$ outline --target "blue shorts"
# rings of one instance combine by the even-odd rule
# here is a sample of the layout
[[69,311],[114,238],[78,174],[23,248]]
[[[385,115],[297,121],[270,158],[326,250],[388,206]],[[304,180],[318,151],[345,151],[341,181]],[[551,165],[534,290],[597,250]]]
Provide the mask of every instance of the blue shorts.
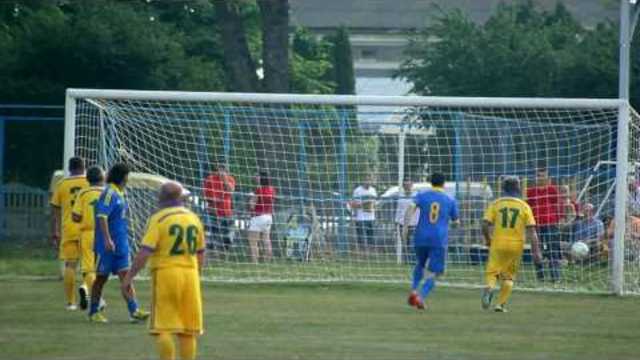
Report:
[[447,251],[446,247],[442,247],[416,246],[415,249],[417,265],[422,268],[426,265],[428,259],[428,271],[429,271],[435,274],[440,274],[444,273],[446,263]]
[[118,255],[113,252],[106,252],[101,254],[97,254],[97,261],[96,272],[97,274],[106,275],[112,274],[116,275],[120,272],[129,269],[130,267],[129,255]]

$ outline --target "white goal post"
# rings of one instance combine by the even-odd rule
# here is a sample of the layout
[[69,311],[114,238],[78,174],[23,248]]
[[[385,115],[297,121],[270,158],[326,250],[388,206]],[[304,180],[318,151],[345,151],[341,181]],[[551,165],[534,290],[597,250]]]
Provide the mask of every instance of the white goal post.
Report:
[[[411,195],[401,192],[403,180],[412,180],[416,190],[424,189],[429,173],[442,172],[447,178],[446,190],[459,201],[463,224],[460,230],[452,230],[445,281],[456,285],[480,285],[487,251],[479,232],[481,214],[488,202],[500,195],[500,179],[509,174],[521,177],[524,192],[534,186],[536,168],[546,167],[552,179],[570,200],[572,193],[582,206],[591,202],[604,222],[604,235],[592,241],[589,259],[572,259],[567,249],[588,227],[583,218],[571,219],[563,209],[552,243],[544,243],[548,258],[541,279],[531,263],[529,250],[525,251],[517,286],[539,290],[628,293],[640,292],[640,243],[628,230],[631,216],[636,214],[636,194],[629,191],[639,175],[632,164],[640,160],[638,117],[625,100],[601,99],[492,98],[217,93],[80,89],[68,89],[66,99],[64,160],[76,155],[105,168],[120,160],[129,163],[135,171],[181,181],[194,194],[190,204],[207,223],[211,262],[204,278],[223,281],[407,281],[411,272],[411,246],[398,239],[394,215],[398,201]],[[277,193],[271,230],[272,258],[256,263],[249,256],[247,234],[251,213],[246,206],[257,185],[253,176],[260,171],[267,172]],[[222,162],[236,181],[229,228],[221,233],[219,220],[205,194],[203,181]],[[137,242],[147,217],[155,207],[155,193],[130,191],[132,240]],[[369,180],[378,193],[374,200],[354,196],[354,188]],[[373,213],[374,221],[359,212],[358,205]],[[228,238],[231,246],[220,246]]]

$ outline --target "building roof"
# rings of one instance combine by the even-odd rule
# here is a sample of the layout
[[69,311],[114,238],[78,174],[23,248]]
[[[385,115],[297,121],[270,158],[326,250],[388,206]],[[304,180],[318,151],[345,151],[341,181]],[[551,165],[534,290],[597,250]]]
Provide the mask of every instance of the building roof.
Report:
[[[332,28],[343,26],[353,29],[368,30],[382,29],[391,30],[410,30],[424,27],[432,16],[437,15],[440,9],[462,8],[472,20],[481,23],[487,20],[503,0],[321,0],[290,0],[292,23],[314,29]],[[618,16],[618,8],[605,6],[601,0],[561,0],[580,22],[588,26],[592,26],[606,19],[616,20]],[[537,5],[544,9],[550,10],[554,8],[559,0],[533,0]]]

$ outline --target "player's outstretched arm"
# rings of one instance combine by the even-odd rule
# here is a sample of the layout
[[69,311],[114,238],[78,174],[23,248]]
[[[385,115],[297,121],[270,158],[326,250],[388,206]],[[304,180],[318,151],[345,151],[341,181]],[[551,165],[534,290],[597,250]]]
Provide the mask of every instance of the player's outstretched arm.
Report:
[[540,263],[542,260],[540,252],[539,240],[535,226],[528,226],[526,230],[527,232],[527,237],[530,239],[531,243],[531,249],[533,258],[535,263]]
[[489,246],[491,245],[491,228],[493,224],[487,220],[483,220],[482,227],[482,232],[486,245]]

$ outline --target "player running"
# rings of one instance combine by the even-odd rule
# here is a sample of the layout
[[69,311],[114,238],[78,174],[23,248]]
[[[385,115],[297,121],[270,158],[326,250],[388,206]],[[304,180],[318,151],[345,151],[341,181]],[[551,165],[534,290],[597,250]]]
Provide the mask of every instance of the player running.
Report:
[[77,193],[89,186],[84,174],[85,168],[83,159],[79,157],[73,157],[69,160],[68,167],[70,175],[61,180],[56,184],[54,192],[50,202],[53,208],[52,234],[51,236],[54,246],[59,246],[59,258],[66,263],[63,277],[64,291],[67,310],[77,310],[75,292],[76,272],[76,268],[80,253],[80,230],[78,225],[72,221],[72,210]]
[[[434,173],[431,177],[432,189],[418,193],[409,207],[405,214],[405,223],[409,223],[414,215],[417,206],[420,210],[420,215],[414,238],[414,245],[416,257],[416,263],[413,274],[412,288],[408,300],[409,305],[421,309],[425,308],[424,301],[434,287],[436,278],[444,273],[446,264],[449,222],[456,224],[459,222],[458,208],[455,200],[444,192],[445,176],[439,173]],[[428,272],[419,294],[417,290],[424,277],[424,269],[428,259]],[[404,228],[403,237],[406,241],[408,227]]]
[[145,265],[146,261],[150,259],[152,283],[152,311],[150,323],[150,334],[155,336],[160,357],[164,360],[175,359],[176,350],[173,337],[177,336],[181,360],[190,360],[196,358],[196,336],[201,335],[203,331],[202,302],[199,275],[199,271],[203,263],[205,247],[204,228],[198,216],[183,205],[183,187],[175,182],[168,182],[162,186],[159,197],[160,208],[149,220],[141,249],[133,263],[133,267],[122,282],[122,293],[132,291],[131,284],[134,277]]
[[[117,163],[110,169],[107,178],[107,185],[101,194],[95,208],[96,217],[95,250],[98,257],[96,271],[97,275],[91,291],[91,302],[89,314],[90,321],[104,323],[109,322],[99,310],[103,286],[107,281],[110,274],[118,275],[122,282],[129,269],[130,248],[128,238],[128,223],[127,216],[128,206],[124,194],[124,189],[128,179],[129,169],[125,164]],[[132,286],[127,292],[121,292],[127,304],[131,322],[145,320],[150,314],[138,308],[138,306]]]
[[489,249],[489,259],[485,274],[486,287],[482,293],[482,309],[490,309],[495,290],[497,281],[501,281],[500,293],[494,311],[499,312],[508,312],[505,306],[513,289],[513,282],[521,261],[525,240],[525,235],[532,241],[531,251],[536,263],[540,262],[539,241],[535,228],[536,224],[531,208],[520,196],[521,192],[519,180],[513,176],[504,180],[502,186],[504,196],[497,199],[486,209],[482,229],[483,235]]
[[77,194],[72,213],[73,221],[80,224],[80,231],[81,231],[80,244],[81,272],[83,277],[83,283],[78,289],[80,300],[79,305],[82,310],[86,310],[88,306],[88,291],[92,288],[95,277],[95,257],[94,248],[95,226],[95,217],[94,210],[100,196],[104,188],[104,171],[99,167],[94,166],[88,169],[86,176],[90,186]]

